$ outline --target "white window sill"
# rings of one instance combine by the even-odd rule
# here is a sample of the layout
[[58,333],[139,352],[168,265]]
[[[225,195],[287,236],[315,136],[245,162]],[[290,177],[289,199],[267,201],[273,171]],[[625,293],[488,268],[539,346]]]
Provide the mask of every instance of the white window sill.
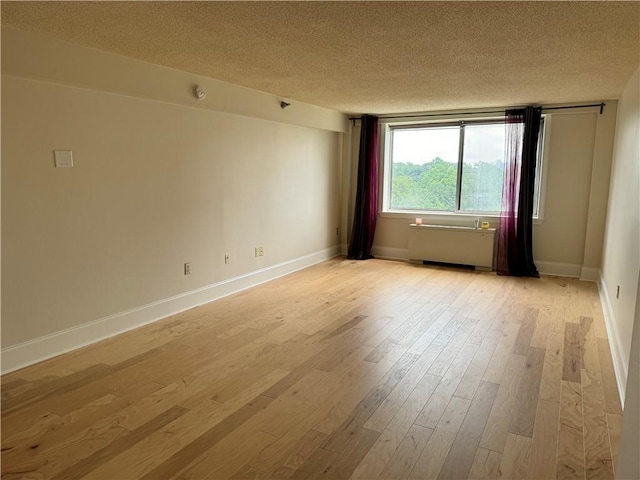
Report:
[[[411,220],[411,223],[415,223],[415,218],[422,218],[423,225],[424,224],[469,227],[473,227],[474,219],[480,219],[480,222],[489,222],[492,228],[497,228],[499,221],[499,214],[465,213],[437,212],[398,211],[391,212],[389,211],[383,211],[378,213],[379,217],[383,218],[404,219]],[[539,217],[534,217],[533,222],[534,225],[542,225],[544,219]]]

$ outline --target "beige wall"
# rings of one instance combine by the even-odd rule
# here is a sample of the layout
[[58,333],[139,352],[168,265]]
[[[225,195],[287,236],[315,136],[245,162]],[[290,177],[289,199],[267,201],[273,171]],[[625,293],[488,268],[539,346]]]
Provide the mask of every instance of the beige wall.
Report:
[[[609,304],[608,321],[609,341],[614,352],[614,362],[619,363],[626,362],[628,371],[624,393],[625,398],[619,457],[619,463],[616,470],[617,478],[628,480],[640,478],[640,377],[640,88],[640,69],[638,69],[627,84],[620,101],[618,125],[616,135],[609,207],[605,237],[604,257],[602,268],[602,287],[606,292]],[[621,293],[620,298],[616,299],[614,290],[619,283]]]
[[599,277],[600,268],[602,261],[602,250],[608,203],[609,189],[617,112],[618,101],[608,101],[602,115],[597,115],[597,120],[595,136],[589,201],[583,265],[581,277],[596,281]]
[[616,478],[620,480],[637,480],[640,476],[640,433],[640,274],[638,280],[638,288],[636,295],[635,319],[633,329],[628,376],[625,392],[625,398],[623,419],[621,433],[618,465],[616,465]]
[[[66,42],[35,32],[28,32],[2,26],[2,73],[107,92],[119,93],[136,97],[191,106],[221,112],[237,114],[285,123],[342,132],[346,131],[348,121],[343,113],[293,101],[287,109],[280,109],[281,97],[190,73],[147,63],[134,59]],[[206,99],[199,101],[195,100],[192,92],[195,85],[201,85],[207,92]]]
[[598,113],[581,113],[577,113],[553,115],[549,135],[549,145],[548,154],[545,158],[546,182],[544,217],[542,223],[534,225],[534,260],[541,262],[549,262],[578,265],[582,265],[585,243],[593,153]]
[[[608,211],[603,252],[602,275],[602,283],[608,302],[609,335],[615,361],[620,370],[616,373],[623,375],[622,381],[624,385],[629,363],[634,317],[637,303],[638,275],[640,269],[640,75],[637,69],[623,93],[619,105],[612,171]],[[618,285],[620,289],[619,299],[616,295]]]
[[[567,110],[548,116],[547,143],[548,147],[544,161],[546,183],[543,218],[534,225],[534,257],[541,272],[567,274],[581,276],[582,267],[599,268],[609,181],[609,174],[617,105],[617,101],[608,101],[604,114],[600,115],[597,110]],[[405,259],[409,232],[408,225],[415,216],[381,214],[378,218],[374,248],[375,255]],[[357,173],[357,149],[359,141],[359,129],[356,125],[351,138],[353,144],[351,180],[346,186],[352,200],[355,190],[355,177]],[[472,218],[461,218],[453,219],[435,215],[421,215],[426,223],[439,224],[472,225]],[[482,217],[493,225],[497,225],[497,217]]]
[[[2,123],[2,348],[75,327],[131,309],[339,246],[336,230],[341,221],[341,134],[336,131],[344,121],[343,115],[297,104],[300,120],[268,121],[260,105],[255,117],[220,112],[185,97],[192,106],[62,84],[59,78],[54,83],[32,78],[4,58],[24,46],[19,42],[6,41],[3,32]],[[73,150],[75,168],[53,168],[53,153],[55,149]],[[123,77],[129,74],[130,59],[112,59]],[[165,81],[164,70],[144,63],[142,69],[156,74],[158,83]],[[266,96],[276,110],[274,115],[281,115],[277,97]],[[254,258],[254,246],[264,246],[265,257]],[[77,46],[63,46],[61,58],[74,52]],[[183,263],[192,262],[192,275],[183,275]],[[86,48],[82,55],[104,55]],[[246,90],[232,91],[241,100]],[[225,253],[232,257],[229,266],[224,264]],[[186,76],[183,87],[189,92],[190,84]]]

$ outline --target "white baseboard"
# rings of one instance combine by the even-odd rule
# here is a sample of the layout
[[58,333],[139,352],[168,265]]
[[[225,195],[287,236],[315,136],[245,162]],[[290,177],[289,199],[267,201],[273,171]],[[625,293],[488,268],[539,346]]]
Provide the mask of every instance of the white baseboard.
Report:
[[621,401],[621,405],[624,406],[626,383],[628,371],[628,363],[623,353],[622,343],[614,316],[613,310],[607,288],[601,271],[599,271],[598,280],[598,289],[603,311],[606,329],[614,366],[615,374]]
[[535,260],[534,262],[540,274],[577,278],[581,278],[582,265],[555,262],[541,261]]
[[378,247],[374,246],[372,249],[372,255],[377,258],[393,260],[408,260],[408,249],[403,249],[387,247]]
[[[372,255],[376,258],[394,260],[408,260],[408,249],[402,249],[386,247],[379,247],[373,246],[371,252]],[[343,255],[347,255],[348,251],[348,245],[344,243],[341,247],[341,251]]]
[[215,300],[314,265],[340,254],[341,246],[337,246],[239,276],[119,313],[2,349],[1,354],[1,368],[2,374],[13,371],[122,333],[189,309]]
[[[586,280],[597,281],[599,269],[584,269],[580,264],[574,264],[540,261],[535,260],[535,264],[541,274],[577,278],[582,278],[582,273],[585,271],[594,278],[583,278]],[[408,250],[404,249],[387,247],[374,246],[371,254],[378,258],[396,260],[408,260]]]
[[600,269],[591,267],[584,267],[583,265],[579,279],[585,281],[598,282],[600,275]]

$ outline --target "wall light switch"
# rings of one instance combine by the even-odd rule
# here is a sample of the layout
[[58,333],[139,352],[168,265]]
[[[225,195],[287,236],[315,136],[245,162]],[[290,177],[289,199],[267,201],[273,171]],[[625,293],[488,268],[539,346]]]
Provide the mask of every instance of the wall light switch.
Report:
[[74,166],[73,161],[73,151],[59,150],[61,151],[54,151],[55,163],[55,168],[69,168]]

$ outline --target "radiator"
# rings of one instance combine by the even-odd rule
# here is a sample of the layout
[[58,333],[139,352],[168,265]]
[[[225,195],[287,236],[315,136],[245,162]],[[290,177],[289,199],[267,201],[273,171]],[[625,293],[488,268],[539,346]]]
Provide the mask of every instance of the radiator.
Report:
[[408,255],[410,260],[422,260],[455,264],[470,265],[491,270],[493,265],[495,229],[478,229],[467,227],[458,227],[427,225],[410,225],[410,232],[408,244]]

